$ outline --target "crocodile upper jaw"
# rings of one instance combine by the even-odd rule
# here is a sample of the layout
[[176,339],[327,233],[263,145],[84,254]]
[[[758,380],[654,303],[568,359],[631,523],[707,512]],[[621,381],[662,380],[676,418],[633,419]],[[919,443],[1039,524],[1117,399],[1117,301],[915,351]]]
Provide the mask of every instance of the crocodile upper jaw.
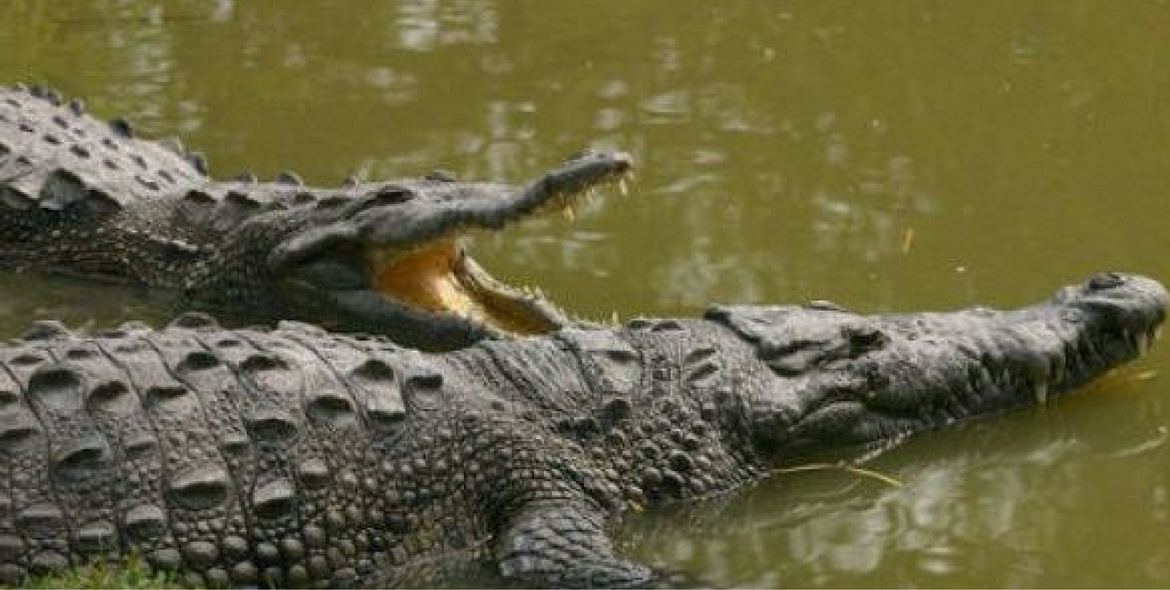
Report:
[[574,157],[523,187],[468,183],[429,186],[416,191],[408,187],[375,187],[322,218],[313,220],[287,235],[267,253],[267,266],[275,281],[278,295],[294,315],[313,318],[320,323],[345,330],[388,334],[401,344],[435,350],[459,348],[485,338],[503,338],[551,332],[574,322],[555,305],[536,292],[512,287],[492,277],[467,252],[463,242],[472,232],[497,232],[512,224],[559,211],[571,212],[573,206],[606,184],[617,184],[623,189],[633,167],[632,158],[623,152],[590,152]]

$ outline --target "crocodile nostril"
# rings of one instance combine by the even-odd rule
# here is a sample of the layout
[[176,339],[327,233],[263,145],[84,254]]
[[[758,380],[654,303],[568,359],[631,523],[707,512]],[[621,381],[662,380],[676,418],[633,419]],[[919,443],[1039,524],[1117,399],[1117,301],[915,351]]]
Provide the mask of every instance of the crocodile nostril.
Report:
[[1125,283],[1125,279],[1123,275],[1113,272],[1105,272],[1097,275],[1091,278],[1088,283],[1089,288],[1093,290],[1105,290],[1119,287]]

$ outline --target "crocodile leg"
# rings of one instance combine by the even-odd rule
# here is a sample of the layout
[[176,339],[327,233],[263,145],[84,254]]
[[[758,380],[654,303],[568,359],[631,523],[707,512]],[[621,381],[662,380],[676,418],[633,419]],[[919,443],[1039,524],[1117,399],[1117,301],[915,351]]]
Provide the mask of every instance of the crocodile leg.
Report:
[[522,507],[504,528],[495,550],[500,574],[508,581],[535,587],[623,587],[644,586],[653,579],[649,568],[616,556],[610,539],[605,530],[606,512],[585,498],[533,501]]

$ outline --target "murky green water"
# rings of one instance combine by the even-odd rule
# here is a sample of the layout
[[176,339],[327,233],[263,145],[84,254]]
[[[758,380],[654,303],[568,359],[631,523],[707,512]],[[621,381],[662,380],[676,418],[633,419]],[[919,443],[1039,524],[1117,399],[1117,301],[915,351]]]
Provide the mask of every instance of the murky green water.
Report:
[[[209,154],[214,172],[297,170],[314,183],[333,183],[355,170],[371,178],[421,174],[441,166],[466,177],[520,181],[588,145],[632,150],[641,166],[633,196],[583,211],[575,222],[538,221],[475,244],[479,257],[504,278],[537,284],[583,316],[697,314],[709,301],[780,302],[824,297],[863,311],[1023,304],[1099,269],[1117,269],[1170,278],[1170,3],[1158,1],[811,2],[403,0],[163,2],[4,0],[0,37],[0,80],[50,81],[103,114],[125,114],[149,135],[177,134]],[[922,436],[868,465],[907,484],[901,488],[841,472],[787,473],[715,505],[643,515],[622,531],[626,550],[729,586],[1165,586],[1170,574],[1170,346],[1142,363],[1051,407]],[[163,316],[152,295],[67,281],[0,276],[0,332],[14,335],[31,317],[61,317],[74,324]]]

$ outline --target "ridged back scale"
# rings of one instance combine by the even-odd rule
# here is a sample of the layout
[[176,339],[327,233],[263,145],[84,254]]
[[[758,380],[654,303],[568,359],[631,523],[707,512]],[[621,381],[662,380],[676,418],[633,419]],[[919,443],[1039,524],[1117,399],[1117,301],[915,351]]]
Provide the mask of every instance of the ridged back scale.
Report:
[[51,211],[61,211],[75,207],[98,214],[108,214],[122,209],[132,202],[182,194],[207,182],[205,166],[201,156],[183,151],[177,142],[167,143],[135,139],[128,123],[120,119],[106,122],[87,115],[77,100],[66,104],[53,92],[36,89],[29,91],[17,88],[0,88],[0,205],[18,211],[39,208]]

